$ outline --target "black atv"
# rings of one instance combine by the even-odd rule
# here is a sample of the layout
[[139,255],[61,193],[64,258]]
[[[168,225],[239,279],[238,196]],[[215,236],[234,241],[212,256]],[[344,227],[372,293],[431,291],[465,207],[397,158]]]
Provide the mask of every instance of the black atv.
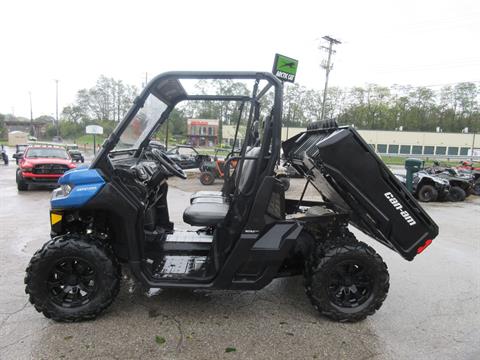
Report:
[[[434,175],[430,174],[424,170],[413,173],[412,193],[421,201],[424,202],[428,202],[443,201],[449,199],[450,189],[450,185],[449,181],[441,177]],[[406,177],[402,175],[397,174],[396,176],[405,186],[406,182]]]
[[[26,293],[37,311],[56,321],[77,321],[95,318],[112,303],[119,291],[122,267],[128,267],[138,281],[150,288],[259,290],[278,277],[303,275],[307,295],[316,309],[325,316],[338,321],[359,321],[378,310],[387,296],[389,281],[387,266],[373,248],[355,238],[348,228],[351,224],[408,260],[412,260],[426,248],[439,233],[436,225],[353,128],[325,125],[300,134],[284,142],[283,149],[288,161],[307,179],[306,186],[314,186],[321,194],[324,201],[307,201],[303,198],[285,199],[284,188],[273,172],[280,156],[283,90],[283,83],[268,72],[170,72],[155,77],[140,94],[127,114],[105,142],[89,168],[69,172],[59,179],[59,188],[52,193],[50,217],[52,237],[33,256],[26,271]],[[168,177],[186,178],[184,170],[163,152],[150,145],[150,141],[178,104],[187,101],[215,101],[240,103],[247,116],[246,132],[240,154],[229,158],[226,164],[224,187],[220,192],[198,192],[191,197],[191,204],[184,210],[183,221],[193,226],[190,231],[178,231],[170,220],[167,199]],[[190,95],[182,83],[210,79],[239,81],[252,87],[251,95],[213,94]],[[238,162],[231,176],[228,168],[234,160]]]
[[8,156],[5,149],[3,144],[1,145],[0,146],[0,151],[2,160],[4,163],[4,165],[8,165],[9,161]]
[[457,169],[449,167],[443,167],[437,163],[430,167],[424,169],[428,173],[449,181],[450,187],[448,198],[451,201],[457,202],[458,201],[464,201],[466,197],[470,195],[475,193],[474,185],[475,183],[473,176],[470,174],[460,174]]

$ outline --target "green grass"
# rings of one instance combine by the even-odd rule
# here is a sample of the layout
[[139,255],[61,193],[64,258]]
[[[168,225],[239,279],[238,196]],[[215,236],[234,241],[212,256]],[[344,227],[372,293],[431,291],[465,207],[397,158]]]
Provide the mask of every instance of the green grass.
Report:
[[[80,146],[82,146],[85,144],[89,145],[93,145],[93,135],[84,135],[80,137],[76,139],[75,138],[75,143]],[[102,144],[105,138],[104,136],[100,135],[96,135],[96,144]]]
[[[408,157],[392,156],[380,156],[385,163],[385,164],[390,165],[404,165],[405,161]],[[460,160],[456,160],[448,161],[445,159],[435,159],[427,158],[429,159],[425,159],[425,166],[432,166],[434,161],[437,160],[442,164],[450,166],[454,166],[458,165],[459,161]]]

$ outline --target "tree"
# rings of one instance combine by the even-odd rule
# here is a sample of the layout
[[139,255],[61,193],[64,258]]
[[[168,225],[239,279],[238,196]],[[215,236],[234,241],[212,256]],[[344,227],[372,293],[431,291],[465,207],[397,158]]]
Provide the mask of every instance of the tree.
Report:
[[89,89],[82,89],[77,92],[76,103],[65,108],[63,112],[66,120],[78,122],[81,119],[85,121],[92,120],[103,120],[120,121],[124,116],[132,104],[134,99],[137,95],[138,91],[136,87],[125,84],[121,81],[101,75],[97,81],[95,86]]
[[0,139],[6,139],[7,137],[7,129],[5,125],[5,115],[1,114],[0,114]]

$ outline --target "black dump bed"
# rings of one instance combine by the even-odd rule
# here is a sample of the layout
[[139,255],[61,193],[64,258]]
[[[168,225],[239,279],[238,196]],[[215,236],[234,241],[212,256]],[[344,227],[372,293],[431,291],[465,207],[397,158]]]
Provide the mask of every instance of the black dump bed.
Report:
[[332,202],[340,209],[349,212],[352,224],[378,241],[402,255],[406,260],[411,260],[427,246],[438,234],[438,227],[420,206],[414,198],[356,131],[349,127],[336,127],[332,128],[310,130],[294,136],[283,143],[283,149],[286,156],[300,173],[311,178],[313,184],[321,194],[325,201]]

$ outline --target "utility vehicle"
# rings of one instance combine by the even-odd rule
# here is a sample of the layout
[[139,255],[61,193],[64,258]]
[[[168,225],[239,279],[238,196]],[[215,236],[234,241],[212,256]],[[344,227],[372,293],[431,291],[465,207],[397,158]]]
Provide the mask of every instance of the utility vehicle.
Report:
[[[133,106],[105,142],[89,168],[67,172],[59,181],[60,187],[53,192],[51,202],[51,238],[33,256],[26,270],[26,292],[37,310],[56,321],[75,321],[94,318],[110,305],[119,292],[122,267],[129,267],[132,274],[147,288],[166,288],[259,290],[276,278],[304,274],[306,292],[314,306],[321,314],[338,321],[358,321],[375,312],[382,304],[390,287],[386,264],[370,246],[356,240],[348,227],[350,223],[410,261],[428,246],[438,233],[438,228],[403,185],[393,175],[354,129],[328,123],[291,138],[283,144],[284,155],[306,179],[306,186],[313,186],[321,192],[324,201],[308,201],[303,198],[285,199],[283,187],[273,172],[280,155],[283,83],[270,73],[258,72],[168,72],[155,77],[135,100]],[[174,176],[185,179],[185,172],[164,153],[148,144],[175,107],[185,101],[240,102],[239,122],[244,114],[246,118],[245,138],[239,155],[230,157],[226,164],[226,178],[221,192],[201,192],[194,194],[183,215],[184,222],[192,226],[191,231],[179,231],[170,220],[167,200],[168,178]],[[238,81],[250,86],[251,93],[244,95],[194,93],[197,80]],[[234,160],[238,162],[232,176],[228,168]]]
[[73,161],[78,162],[84,163],[85,160],[83,155],[79,149],[77,144],[67,144],[69,145],[65,145],[65,147],[68,153]]
[[[224,175],[225,165],[226,161],[231,157],[240,153],[238,149],[233,150],[231,149],[219,148],[215,148],[214,152],[213,159],[209,159],[203,162],[200,166],[200,174],[199,178],[200,182],[204,185],[212,185],[217,178],[224,179],[225,173]],[[237,161],[233,161],[228,168],[234,169],[236,165]]]
[[16,147],[15,152],[12,156],[13,159],[15,159],[17,165],[18,165],[26,149],[29,145],[25,144],[18,144],[14,146]]
[[188,169],[199,168],[203,162],[211,160],[209,155],[201,154],[191,145],[178,145],[173,148],[166,151],[166,155],[183,169]]

